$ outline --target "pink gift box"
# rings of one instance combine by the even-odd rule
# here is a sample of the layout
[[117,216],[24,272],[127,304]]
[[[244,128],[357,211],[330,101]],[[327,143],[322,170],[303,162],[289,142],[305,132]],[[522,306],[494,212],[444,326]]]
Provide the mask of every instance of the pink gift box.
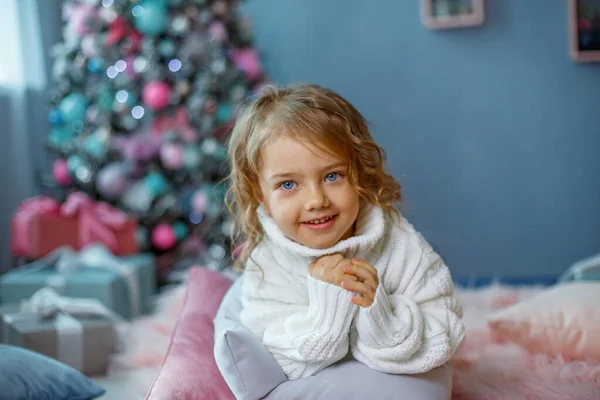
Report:
[[136,237],[137,221],[129,217],[123,212],[103,202],[95,202],[88,196],[81,192],[75,192],[69,196],[63,204],[47,196],[38,196],[24,200],[19,206],[11,221],[11,254],[16,257],[25,257],[29,259],[37,259],[45,256],[61,246],[68,246],[78,250],[92,243],[101,243],[110,249],[113,254],[121,256],[139,253]]

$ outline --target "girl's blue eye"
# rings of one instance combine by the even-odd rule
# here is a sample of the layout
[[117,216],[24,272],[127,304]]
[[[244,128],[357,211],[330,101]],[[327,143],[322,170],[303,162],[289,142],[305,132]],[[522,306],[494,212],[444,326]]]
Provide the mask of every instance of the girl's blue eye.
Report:
[[284,181],[280,186],[285,190],[291,190],[295,187],[296,183],[292,181]]
[[326,176],[326,180],[329,182],[334,182],[339,179],[340,175],[339,173],[330,173]]

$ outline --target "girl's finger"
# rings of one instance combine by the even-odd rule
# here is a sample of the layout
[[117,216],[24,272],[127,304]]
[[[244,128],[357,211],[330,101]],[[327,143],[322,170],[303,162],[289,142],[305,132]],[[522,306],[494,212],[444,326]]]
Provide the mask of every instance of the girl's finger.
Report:
[[352,265],[356,265],[365,268],[370,271],[372,275],[377,276],[377,271],[373,266],[366,262],[362,260],[358,259],[352,259],[351,261]]
[[375,293],[374,290],[363,282],[357,281],[343,281],[342,286],[343,288],[356,293],[360,294],[364,297],[368,297],[373,298]]
[[343,275],[342,276],[341,281],[358,281],[359,278],[357,276],[349,274],[345,274]]
[[378,284],[378,280],[377,275],[373,275],[370,270],[356,265],[351,266],[347,267],[343,270],[348,274],[353,274],[365,282],[369,286],[376,291]]
[[364,308],[370,307],[374,301],[366,297],[356,295],[352,297],[351,301],[352,303]]
[[334,267],[337,269],[344,269],[347,267],[352,265],[351,261],[349,259],[345,259],[341,261]]

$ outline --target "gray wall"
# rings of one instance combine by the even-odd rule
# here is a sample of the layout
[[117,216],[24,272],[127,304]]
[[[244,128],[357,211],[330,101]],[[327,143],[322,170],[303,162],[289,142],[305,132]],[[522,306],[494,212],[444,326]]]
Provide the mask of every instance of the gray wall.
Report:
[[372,123],[374,136],[387,150],[390,169],[403,185],[405,197],[404,213],[445,258],[456,277],[485,276],[526,276],[557,275],[577,259],[600,252],[600,64],[578,65],[568,58],[566,0],[516,0],[486,1],[486,24],[480,28],[433,32],[421,26],[417,1],[311,0],[248,0],[247,8],[255,20],[257,41],[266,58],[266,68],[275,82],[312,81],[331,87],[351,99]]
[[[0,150],[0,228],[0,274],[9,269],[11,262],[9,252],[9,225],[10,217],[21,200],[36,193],[35,187],[34,170],[48,168],[51,160],[43,147],[50,128],[47,118],[48,110],[48,98],[44,88],[29,88],[20,93],[0,87],[0,133],[3,140]],[[47,78],[51,69],[49,50],[50,46],[59,41],[61,27],[60,0],[23,0],[18,3],[20,12],[21,40],[25,49],[37,48],[37,42],[41,39],[43,50]],[[37,72],[40,66],[31,64],[31,54],[25,51],[25,74]],[[31,24],[39,24],[39,37],[32,34]]]

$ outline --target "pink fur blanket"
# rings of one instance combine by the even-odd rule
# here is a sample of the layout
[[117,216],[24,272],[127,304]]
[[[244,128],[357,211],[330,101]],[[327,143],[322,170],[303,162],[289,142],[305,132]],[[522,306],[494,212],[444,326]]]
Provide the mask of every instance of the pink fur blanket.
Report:
[[[559,357],[551,357],[538,354],[530,354],[516,345],[495,341],[486,327],[486,316],[498,309],[530,297],[544,289],[533,287],[513,287],[494,285],[475,290],[457,289],[457,296],[463,306],[465,323],[468,330],[467,338],[453,359],[454,375],[453,400],[593,400],[600,399],[600,362],[568,362]],[[133,326],[125,352],[115,357],[111,365],[109,374],[116,377],[127,376],[129,387],[135,387],[141,396],[145,395],[159,369],[168,347],[170,337],[183,303],[184,287],[179,287],[160,298],[157,312],[153,316],[138,320]]]

